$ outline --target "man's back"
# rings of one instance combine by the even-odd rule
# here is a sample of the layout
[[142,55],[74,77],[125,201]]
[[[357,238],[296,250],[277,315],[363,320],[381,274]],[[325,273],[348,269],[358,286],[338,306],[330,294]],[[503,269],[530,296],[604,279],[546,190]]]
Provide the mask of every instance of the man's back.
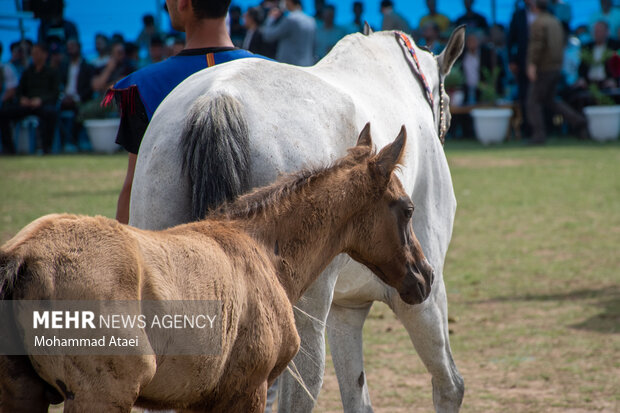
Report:
[[562,26],[558,19],[546,12],[542,12],[532,24],[530,29],[529,56],[529,62],[534,64],[538,70],[543,71],[560,70],[562,66],[564,51],[564,31]]
[[309,66],[314,63],[313,52],[313,45],[316,27],[314,19],[304,13],[300,10],[292,11],[280,21],[272,26],[263,27],[261,30],[266,41],[278,41],[276,60],[286,63],[302,66]]

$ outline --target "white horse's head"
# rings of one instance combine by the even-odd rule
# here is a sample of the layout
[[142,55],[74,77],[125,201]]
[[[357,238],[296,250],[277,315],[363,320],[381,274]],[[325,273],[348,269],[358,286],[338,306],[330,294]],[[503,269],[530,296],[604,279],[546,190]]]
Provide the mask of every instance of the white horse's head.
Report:
[[439,79],[437,96],[440,96],[435,103],[434,114],[438,110],[443,113],[443,119],[436,119],[437,122],[443,122],[443,124],[437,124],[442,143],[450,126],[451,118],[450,109],[450,99],[444,88],[444,82],[445,78],[450,72],[453,65],[463,51],[465,35],[465,26],[461,25],[453,31],[444,49],[436,58],[437,70]]
[[[449,97],[444,88],[445,77],[449,74],[453,65],[463,51],[465,35],[465,25],[454,29],[443,51],[437,57],[427,49],[418,47],[410,36],[400,32],[393,32],[394,38],[400,45],[404,54],[403,58],[407,60],[412,74],[421,83],[426,100],[431,106],[435,123],[435,129],[442,143],[450,126],[451,118],[449,108],[450,102]],[[373,32],[366,23],[363,32],[364,36],[373,36]],[[386,36],[387,32],[381,32],[376,35]]]

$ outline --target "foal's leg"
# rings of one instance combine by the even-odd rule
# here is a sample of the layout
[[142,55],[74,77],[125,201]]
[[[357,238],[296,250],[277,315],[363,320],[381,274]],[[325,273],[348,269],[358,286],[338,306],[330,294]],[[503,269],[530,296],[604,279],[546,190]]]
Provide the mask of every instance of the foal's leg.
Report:
[[151,355],[139,356],[97,356],[92,358],[87,356],[75,356],[69,361],[65,362],[64,382],[56,381],[65,398],[64,413],[100,412],[129,413],[139,395],[141,388],[149,382],[155,374],[156,366],[155,356]]
[[335,258],[332,262],[307,291],[302,298],[296,305],[301,311],[297,309],[294,310],[297,329],[301,339],[300,349],[293,361],[301,376],[306,387],[312,396],[313,400],[295,379],[287,372],[281,375],[278,381],[280,388],[278,402],[279,412],[284,413],[297,412],[312,412],[322,384],[325,364],[325,343],[324,339],[325,323],[333,295],[334,287],[338,273],[334,270],[339,270],[344,262],[348,259],[342,255]]
[[240,413],[262,413],[265,409],[267,395],[267,391],[268,385],[266,381],[261,385],[259,386],[253,394],[249,396],[246,401],[241,402],[231,410],[231,413],[237,412]]
[[362,330],[364,322],[373,303],[371,303],[355,308],[348,308],[332,303],[327,322],[327,331],[332,358],[338,380],[343,406],[345,413],[371,413],[372,409],[364,370],[362,346]]
[[392,295],[388,303],[407,330],[417,352],[432,376],[433,394],[433,401],[436,412],[458,412],[464,395],[464,382],[462,377],[459,373],[452,357],[449,340],[447,313],[447,301],[444,282],[441,277],[437,277],[432,287],[433,291],[430,296],[424,303],[414,306],[408,305],[401,300],[397,293]]
[[49,385],[42,380],[34,370],[27,356],[0,356],[0,413],[28,413],[47,412],[50,404],[47,392],[52,399],[58,399],[54,402],[61,402],[62,400]]

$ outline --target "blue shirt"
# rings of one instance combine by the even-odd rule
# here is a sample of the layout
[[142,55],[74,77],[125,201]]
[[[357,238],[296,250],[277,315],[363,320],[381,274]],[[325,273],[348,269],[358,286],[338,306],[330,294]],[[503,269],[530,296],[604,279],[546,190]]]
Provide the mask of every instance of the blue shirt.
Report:
[[242,49],[226,48],[209,48],[205,49],[189,49],[182,52],[161,62],[148,66],[131,74],[117,82],[107,93],[102,104],[107,105],[114,99],[120,108],[121,122],[115,142],[124,147],[128,152],[137,154],[142,138],[151,119],[158,106],[175,87],[189,76],[203,69],[219,64],[238,59],[251,57],[265,58]]

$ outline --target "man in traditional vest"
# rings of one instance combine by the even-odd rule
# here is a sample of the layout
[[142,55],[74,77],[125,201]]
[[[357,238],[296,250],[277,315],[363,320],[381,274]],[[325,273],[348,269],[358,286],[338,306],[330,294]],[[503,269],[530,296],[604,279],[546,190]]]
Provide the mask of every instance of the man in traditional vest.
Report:
[[226,16],[231,0],[165,0],[173,29],[186,32],[185,48],[179,54],[159,63],[151,65],[133,73],[119,81],[109,89],[103,102],[105,106],[114,99],[120,108],[121,120],[116,142],[130,152],[126,177],[118,200],[116,219],[122,223],[128,223],[130,196],[138,150],[143,136],[156,109],[170,91],[185,79],[199,70],[232,60],[249,57],[262,57],[243,50],[235,48],[227,31]]

